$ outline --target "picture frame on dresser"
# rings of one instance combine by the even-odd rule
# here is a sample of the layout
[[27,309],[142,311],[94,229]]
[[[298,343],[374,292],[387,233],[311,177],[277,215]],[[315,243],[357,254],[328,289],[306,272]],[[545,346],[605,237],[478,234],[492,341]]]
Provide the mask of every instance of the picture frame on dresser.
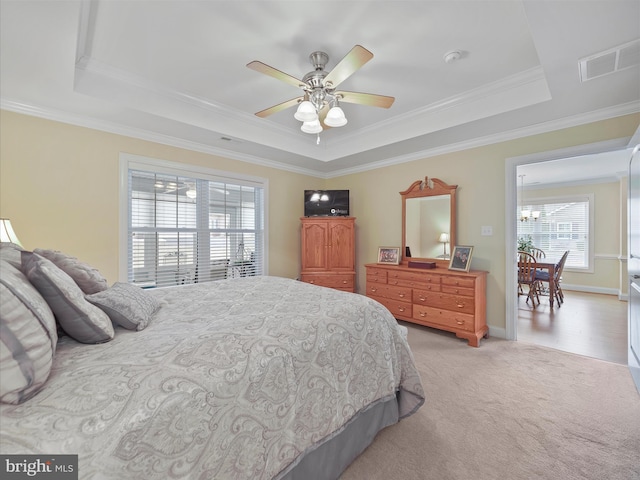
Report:
[[398,265],[400,262],[400,247],[379,247],[378,252],[378,264],[385,264]]
[[460,246],[456,245],[453,249],[451,256],[449,267],[449,270],[468,272],[470,268],[471,260],[473,252],[473,246]]

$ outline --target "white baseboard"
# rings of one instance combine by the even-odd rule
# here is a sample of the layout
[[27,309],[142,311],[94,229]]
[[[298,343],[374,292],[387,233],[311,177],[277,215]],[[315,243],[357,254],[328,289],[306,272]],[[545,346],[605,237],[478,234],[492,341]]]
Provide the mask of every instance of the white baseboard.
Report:
[[562,283],[562,290],[576,291],[590,293],[613,295],[620,297],[621,293],[619,289],[611,288],[597,287],[580,285],[576,285],[566,284]]
[[505,328],[490,326],[489,324],[489,336],[499,338],[506,339],[506,330]]

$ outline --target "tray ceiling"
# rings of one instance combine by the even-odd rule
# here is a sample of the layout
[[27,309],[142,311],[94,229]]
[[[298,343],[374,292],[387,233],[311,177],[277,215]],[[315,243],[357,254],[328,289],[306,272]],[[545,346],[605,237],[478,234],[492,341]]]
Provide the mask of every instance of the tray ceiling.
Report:
[[[1,1],[1,107],[251,161],[322,176],[337,175],[614,116],[640,111],[640,69],[637,65],[585,82],[580,82],[580,60],[640,39],[640,1],[548,2],[536,1],[345,1],[341,2],[291,1],[11,1]],[[317,49],[329,53],[328,71],[357,43],[372,51],[374,58],[342,83],[340,89],[395,96],[395,104],[389,109],[342,103],[349,124],[321,132],[319,145],[315,136],[303,133],[290,108],[263,119],[253,113],[300,95],[296,88],[247,68],[246,64],[256,59],[299,78],[312,69],[307,56]],[[443,56],[452,49],[461,51],[461,59],[447,64]]]

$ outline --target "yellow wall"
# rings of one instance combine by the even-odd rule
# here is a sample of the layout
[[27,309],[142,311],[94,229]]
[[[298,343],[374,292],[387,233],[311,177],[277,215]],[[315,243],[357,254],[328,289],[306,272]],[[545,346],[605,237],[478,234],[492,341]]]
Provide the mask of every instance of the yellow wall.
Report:
[[5,111],[0,111],[0,216],[10,220],[25,249],[48,248],[64,251],[96,267],[111,283],[118,280],[119,210],[119,156],[122,152],[266,178],[269,182],[269,274],[296,278],[299,272],[299,219],[303,214],[303,188],[320,188],[325,182],[321,179],[117,135]]
[[[505,328],[505,295],[506,289],[505,276],[505,161],[509,158],[632,136],[640,123],[640,115],[636,114],[585,125],[424,159],[332,179],[329,188],[349,188],[354,198],[351,209],[353,216],[357,217],[357,240],[358,290],[364,293],[365,283],[364,263],[375,263],[378,246],[401,246],[401,200],[399,192],[405,190],[413,182],[426,176],[438,178],[449,184],[457,184],[457,244],[474,246],[471,268],[489,271],[487,283],[487,321],[490,326]],[[493,236],[481,236],[481,226],[493,226]]]
[[[303,213],[302,190],[306,188],[343,188],[351,190],[351,214],[357,218],[357,261],[359,292],[364,292],[364,264],[376,261],[378,245],[401,245],[401,205],[399,193],[416,180],[430,176],[458,186],[458,244],[475,246],[471,268],[488,270],[487,317],[489,325],[505,329],[505,158],[631,136],[638,126],[640,115],[632,115],[549,133],[424,159],[332,179],[328,181],[242,162],[9,112],[2,110],[0,118],[0,216],[10,218],[26,249],[55,248],[74,255],[96,267],[112,282],[118,279],[118,156],[122,152],[263,177],[269,179],[269,240],[270,274],[295,278],[299,270],[299,218]],[[481,225],[493,225],[493,237],[480,236]]]

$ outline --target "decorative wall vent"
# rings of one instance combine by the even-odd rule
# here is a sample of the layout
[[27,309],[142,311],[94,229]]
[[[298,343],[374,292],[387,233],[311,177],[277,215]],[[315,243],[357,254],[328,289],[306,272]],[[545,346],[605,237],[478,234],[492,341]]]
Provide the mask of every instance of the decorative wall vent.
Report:
[[632,67],[640,65],[640,40],[636,40],[584,58],[579,60],[579,71],[581,83],[601,76],[609,74]]

